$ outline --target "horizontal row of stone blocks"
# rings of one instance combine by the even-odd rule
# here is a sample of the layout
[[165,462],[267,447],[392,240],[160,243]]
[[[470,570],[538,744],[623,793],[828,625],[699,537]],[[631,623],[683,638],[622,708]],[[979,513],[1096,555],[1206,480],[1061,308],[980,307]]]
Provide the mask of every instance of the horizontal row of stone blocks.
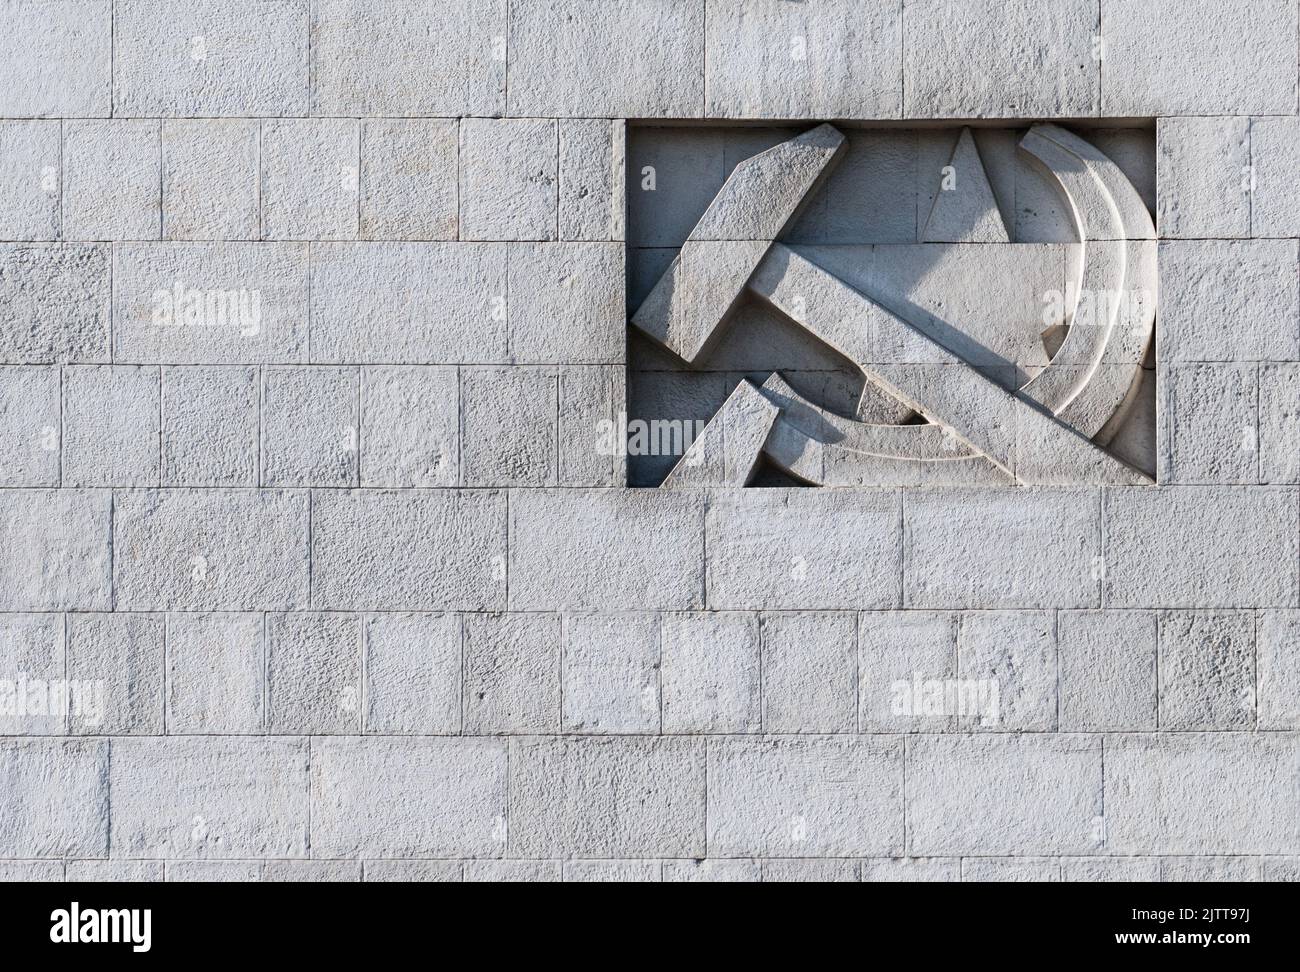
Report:
[[531,858],[814,858],[994,855],[1296,855],[1300,850],[1300,736],[1293,734],[1122,734],[920,735],[902,738],[810,736],[688,738],[563,736],[498,738],[120,738],[109,740],[0,740],[0,779],[6,812],[0,819],[0,858],[218,859]]
[[1071,116],[1296,112],[1296,5],[1294,0],[1017,0],[817,0],[795,5],[778,0],[448,0],[380,0],[362,5],[346,0],[270,0],[252,5],[160,0],[5,0],[6,37],[0,49],[0,113],[7,116],[494,115],[617,117],[828,117]]
[[258,861],[89,859],[0,861],[0,881],[47,882],[196,882],[407,882],[428,883],[489,882],[612,882],[811,883],[880,882],[1153,881],[1178,882],[1227,881],[1295,881],[1300,875],[1300,856],[1060,857],[796,858],[620,859],[554,860],[486,859],[454,860],[379,859],[365,860],[286,859]]
[[1263,608],[1300,606],[1300,497],[1294,487],[1167,487],[1163,488],[1070,488],[867,490],[636,491],[599,489],[443,490],[0,490],[0,611],[294,610],[310,607],[347,611],[778,610],[1089,608]]
[[0,121],[0,240],[112,240],[552,240],[609,241],[623,237],[623,123],[604,120],[468,119],[237,119],[149,120],[137,119]]
[[624,370],[616,365],[576,365],[555,367],[437,366],[298,367],[73,365],[0,367],[0,486],[417,487],[449,486],[622,485],[622,457],[604,440],[624,405]]
[[[0,614],[0,676],[7,686],[0,708],[0,732],[6,735],[313,734],[520,734],[564,731],[597,734],[853,733],[1119,731],[1300,730],[1300,611],[701,612],[594,614],[108,613]],[[67,704],[47,701],[48,686],[66,679],[79,687]],[[22,684],[39,693],[40,704],[24,702]]]
[[[619,243],[350,242],[318,243],[268,242],[110,244],[0,244],[0,363],[254,364],[259,363],[389,364],[528,363],[621,363],[625,356],[624,251]],[[1300,260],[1295,239],[1244,241],[1167,241],[1159,247],[1161,303],[1158,358],[1162,362],[1300,361]]]

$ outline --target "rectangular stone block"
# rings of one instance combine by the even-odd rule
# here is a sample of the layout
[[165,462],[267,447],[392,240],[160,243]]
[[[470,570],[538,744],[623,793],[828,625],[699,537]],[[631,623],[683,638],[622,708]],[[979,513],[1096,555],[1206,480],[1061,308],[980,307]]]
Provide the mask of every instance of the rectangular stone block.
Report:
[[[57,692],[58,681],[65,677],[66,650],[64,616],[57,614],[0,614],[0,734],[8,736],[63,735],[66,731],[66,715],[76,704],[68,697]],[[94,703],[94,693],[77,698]]]
[[142,859],[229,859],[306,857],[309,848],[308,745],[304,740],[238,739],[223,737],[114,739],[110,773],[113,852],[118,856]]
[[114,51],[114,104],[118,116],[223,117],[307,115],[309,78],[309,5],[298,0],[266,0],[254,5],[232,6],[219,0],[143,0],[118,7],[113,23]]
[[314,883],[355,883],[360,881],[362,876],[362,864],[358,861],[306,860],[301,861],[287,860],[267,861],[263,864],[261,878],[263,882]]
[[962,615],[958,643],[958,723],[962,728],[999,731],[1048,732],[1058,729],[1058,668],[1055,612],[1003,612],[970,612]]
[[1149,612],[1111,611],[1089,612],[1063,611],[1058,614],[1057,625],[1060,668],[1060,730],[1070,732],[1155,730],[1156,727],[1157,624],[1155,615]]
[[1025,488],[1012,490],[948,489],[904,493],[905,604],[912,608],[1074,608],[1098,606],[1101,544],[1098,492],[1088,489]]
[[475,734],[508,734],[556,731],[560,720],[562,635],[559,615],[547,614],[515,614],[511,615],[471,615],[464,620],[464,714],[466,731]]
[[107,117],[112,109],[112,77],[113,3],[109,0],[56,0],[37,4],[28,0],[6,0],[0,7],[0,19],[7,27],[0,41],[0,117]]
[[270,486],[301,486],[342,487],[358,485],[359,421],[359,370],[355,368],[269,368],[263,370],[261,406],[261,483]]
[[740,733],[761,731],[762,723],[760,652],[758,616],[750,613],[713,612],[664,615],[661,630],[662,664],[661,668],[663,732],[668,733]]
[[264,615],[252,613],[178,613],[167,616],[167,680],[166,723],[169,734],[221,735],[263,732],[265,726],[266,658]]
[[562,874],[561,863],[557,861],[534,861],[491,860],[487,861],[465,861],[464,878],[465,883],[559,883]]
[[1257,613],[1257,640],[1258,728],[1262,730],[1300,729],[1300,611],[1265,611]]
[[162,861],[131,861],[85,860],[83,861],[67,861],[66,866],[66,880],[70,882],[105,883],[139,883],[163,881],[165,865]]
[[0,855],[6,858],[77,857],[102,857],[108,854],[109,812],[109,743],[102,741],[0,740]]
[[[908,117],[984,117],[1087,116],[1099,113],[1101,66],[1093,54],[1094,36],[1099,32],[1098,5],[1090,0],[1059,0],[1005,3],[998,0],[944,0],[908,5],[903,17],[902,56],[906,97],[902,113]],[[1033,71],[1024,70],[1026,57],[1038,67]]]
[[995,883],[1059,882],[1061,878],[1061,868],[1058,860],[1054,858],[967,858],[962,861],[962,882]]
[[701,857],[705,851],[705,765],[703,741],[694,739],[642,738],[522,737],[510,741],[510,853],[520,857]]
[[1249,123],[1250,147],[1250,207],[1251,235],[1258,237],[1300,237],[1300,195],[1293,174],[1300,160],[1300,120],[1294,117],[1252,118]]
[[615,860],[592,860],[590,861],[566,861],[563,866],[563,880],[567,882],[586,883],[659,883],[662,879],[662,863],[657,861]]
[[709,0],[706,23],[705,115],[710,117],[769,118],[899,118],[902,102],[902,6],[883,4],[863,4],[848,0],[833,0],[808,11],[777,0]]
[[263,866],[260,861],[221,861],[192,860],[188,861],[168,861],[164,863],[166,883],[195,883],[199,882],[222,883],[253,883],[261,881]]
[[829,613],[766,613],[761,616],[762,728],[767,732],[827,733],[852,732],[856,729],[858,647],[855,615],[847,612]]
[[821,491],[789,489],[720,492],[710,498],[707,517],[708,601],[710,609],[827,610],[897,607],[900,600],[901,567],[899,494],[891,491]]
[[107,246],[0,244],[0,363],[106,362],[109,358],[111,291],[109,250]]
[[1242,117],[1215,117],[1211,118],[1160,118],[1157,122],[1157,178],[1159,189],[1157,220],[1159,235],[1164,239],[1237,238],[1250,237],[1253,199],[1251,192],[1252,128],[1250,119]]
[[367,367],[361,371],[361,418],[360,473],[362,486],[395,487],[428,487],[457,485],[460,481],[460,393],[458,369],[451,367]]
[[487,119],[465,118],[460,127],[459,225],[462,240],[553,240],[558,237],[558,129],[553,119]]
[[493,491],[413,491],[409,492],[319,491],[313,494],[312,529],[312,587],[314,604],[334,610],[438,611],[443,610],[501,610],[506,591],[506,505],[504,495]]
[[268,728],[270,732],[311,735],[356,733],[362,728],[362,639],[360,618],[347,614],[295,613],[268,616],[266,637]]
[[442,364],[500,362],[506,356],[506,247],[499,244],[430,243],[361,243],[313,245],[311,303],[313,360],[320,362]]
[[122,244],[114,248],[114,343],[116,360],[140,363],[187,364],[246,364],[302,361],[306,358],[309,280],[307,245],[291,243]]
[[506,848],[507,755],[505,742],[482,739],[413,739],[388,737],[376,739],[319,739],[312,742],[312,853],[336,857],[500,857]]
[[1297,241],[1193,241],[1161,243],[1159,254],[1161,303],[1156,358],[1162,362],[1292,360],[1300,359],[1300,285],[1297,281]]
[[95,365],[66,368],[63,374],[63,483],[72,486],[158,486],[160,474],[160,373],[157,367]]
[[556,485],[558,474],[558,373],[550,368],[501,367],[460,369],[461,453],[462,482],[468,486],[516,487]]
[[361,149],[360,122],[352,119],[312,119],[268,120],[261,125],[261,180],[262,236],[266,239],[305,240],[345,240],[358,238]]
[[284,610],[305,607],[308,599],[308,497],[302,493],[242,490],[134,490],[115,493],[113,506],[115,608],[121,610]]
[[1293,734],[1255,733],[1163,733],[1107,737],[1105,755],[1107,851],[1113,854],[1294,854],[1298,845],[1296,822],[1300,817],[1300,738]]
[[1060,859],[1062,881],[1086,883],[1115,882],[1155,882],[1161,879],[1161,859],[1136,857],[1119,858],[1085,857]]
[[1253,882],[1262,880],[1262,859],[1241,857],[1168,857],[1161,860],[1161,880],[1165,882]]
[[375,860],[364,862],[364,882],[373,882],[459,883],[462,879],[462,865],[460,861],[406,860]]
[[0,121],[0,239],[28,241],[59,239],[61,226],[60,201],[62,172],[60,123],[56,121],[16,121]]
[[250,119],[167,119],[162,122],[162,238],[170,240],[252,240],[260,239],[260,146],[262,132],[260,122]]
[[1162,484],[1255,484],[1259,479],[1259,422],[1257,368],[1255,364],[1175,364],[1162,367],[1157,387],[1159,426],[1158,480]]
[[63,187],[62,198],[64,240],[155,240],[161,237],[160,123],[152,120],[105,119],[65,122]]
[[500,114],[505,108],[506,41],[506,0],[463,0],[434,4],[413,0],[395,0],[359,5],[347,0],[319,0],[312,7],[312,114],[354,116],[490,116]]
[[[1101,114],[1111,116],[1247,114],[1287,114],[1296,110],[1296,7],[1287,0],[1254,0],[1229,6],[1210,0],[1102,0],[1100,11],[1104,39],[1103,62],[1104,78]],[[1252,57],[1244,61],[1239,54],[1250,49]]]
[[719,741],[709,746],[708,785],[708,844],[710,852],[721,856],[844,857],[901,853],[904,841],[903,790],[903,748],[897,740],[878,741],[870,738],[817,737]]
[[567,732],[606,733],[658,733],[660,729],[661,636],[659,616],[651,614],[581,614],[564,616],[563,695],[562,729]]
[[837,860],[778,860],[763,860],[761,866],[763,883],[852,883],[860,880],[858,862]]
[[[69,617],[67,640],[67,672],[69,680],[80,688],[69,709],[68,732],[92,735],[160,735],[164,728],[164,668],[165,621],[162,615],[115,614],[74,614]],[[78,693],[83,704],[76,704]]]
[[261,401],[257,368],[231,367],[185,367],[162,367],[162,458],[161,481],[163,486],[256,486],[259,478],[259,426]]
[[58,367],[2,367],[0,371],[0,447],[4,448],[0,462],[0,487],[35,486],[57,486],[60,480],[62,426],[60,393],[61,377]]
[[369,616],[363,621],[365,686],[364,731],[388,734],[456,734],[462,729],[462,618],[453,614],[396,614],[386,613]]
[[[923,736],[907,741],[908,852],[923,855],[981,854],[1089,854],[1099,850],[1102,834],[1097,822],[1102,812],[1102,758],[1100,737],[1050,734]],[[1109,781],[1109,745],[1106,776]]]
[[105,491],[43,490],[0,489],[0,611],[112,610],[112,582],[111,495]]
[[945,701],[945,690],[957,677],[958,641],[960,614],[920,611],[861,612],[858,627],[858,729],[863,732],[947,731],[956,727],[956,713]]
[[455,240],[458,232],[458,204],[459,122],[454,119],[365,119],[362,124],[361,142],[360,237],[369,240]]
[[621,364],[626,360],[625,281],[623,245],[604,243],[522,243],[509,247],[510,270],[509,345],[511,356],[520,363],[589,364]]
[[[670,0],[649,5],[628,0],[616,0],[595,4],[572,0],[522,0],[511,4],[509,24],[510,87],[507,114],[519,116],[625,118],[650,117],[700,117],[704,102],[704,79],[699,68],[704,62],[704,0]],[[595,60],[589,55],[595,45],[602,54]]]
[[574,365],[559,368],[558,463],[559,484],[566,486],[623,486],[626,482],[626,445],[619,440],[620,416],[626,417],[626,369],[621,365]]
[[690,860],[668,860],[663,862],[663,881],[670,883],[758,883],[762,881],[762,861],[751,859],[697,859]]
[[625,191],[624,160],[626,128],[624,120],[586,119],[568,119],[559,121],[559,239],[577,241],[618,241],[624,238],[624,197]]
[[1259,453],[1259,477],[1261,483],[1282,484],[1294,484],[1300,482],[1300,364],[1294,363],[1260,364],[1258,375]]
[[1165,730],[1228,730],[1254,728],[1256,720],[1256,694],[1255,619],[1253,612],[1199,612],[1170,612],[1161,616],[1159,626],[1159,726]]
[[650,495],[634,491],[567,490],[521,490],[512,494],[510,506],[510,606],[512,610],[585,610],[618,611],[693,609],[703,607],[704,575],[704,497],[692,494]]
[[1107,490],[1104,500],[1106,546],[1103,583],[1107,608],[1220,608],[1291,607],[1300,603],[1300,550],[1295,527],[1300,510],[1294,490],[1220,487],[1189,487],[1163,490],[1130,489]]

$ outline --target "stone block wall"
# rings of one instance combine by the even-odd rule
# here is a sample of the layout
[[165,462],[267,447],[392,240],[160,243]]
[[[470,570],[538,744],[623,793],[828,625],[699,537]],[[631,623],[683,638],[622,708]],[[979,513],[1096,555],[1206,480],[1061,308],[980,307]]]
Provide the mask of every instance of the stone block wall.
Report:
[[[1047,880],[1300,878],[1300,218],[1296,0],[0,0],[0,880]],[[1155,216],[1160,239],[1153,486],[640,489],[625,457],[596,445],[600,423],[691,399],[652,368],[629,370],[628,293],[645,292],[629,242],[630,220],[671,248],[719,187],[660,166],[657,205],[634,199],[647,132],[802,131],[816,123],[1021,130],[1045,120],[1092,131],[1145,132],[1128,166]],[[935,686],[974,690],[972,704],[927,703]],[[706,419],[730,388],[720,376],[698,406]],[[834,371],[812,352],[807,360],[758,366]]]

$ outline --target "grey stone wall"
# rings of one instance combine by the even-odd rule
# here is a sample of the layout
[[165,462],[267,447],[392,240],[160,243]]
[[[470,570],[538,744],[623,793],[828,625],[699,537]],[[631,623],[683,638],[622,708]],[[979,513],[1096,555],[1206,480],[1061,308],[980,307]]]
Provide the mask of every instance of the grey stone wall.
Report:
[[[0,878],[187,880],[1070,880],[1300,877],[1300,218],[1296,0],[0,0]],[[627,463],[594,447],[592,430],[658,390],[630,360],[628,221],[628,152],[650,125],[694,121],[803,130],[813,122],[1060,124],[1154,133],[1149,196],[1159,227],[1157,486],[670,490],[629,488]],[[930,683],[996,686],[999,718],[919,702]],[[682,180],[697,214],[718,188]]]

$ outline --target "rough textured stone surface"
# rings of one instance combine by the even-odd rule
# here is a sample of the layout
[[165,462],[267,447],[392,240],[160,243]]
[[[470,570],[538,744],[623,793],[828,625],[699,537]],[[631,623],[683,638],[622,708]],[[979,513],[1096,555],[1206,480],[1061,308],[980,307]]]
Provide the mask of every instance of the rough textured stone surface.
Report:
[[663,618],[661,634],[663,731],[667,733],[739,733],[759,731],[761,726],[760,647],[757,615],[743,613],[719,612],[668,615]]
[[454,615],[422,615],[378,614],[364,619],[364,669],[366,682],[364,728],[373,733],[454,734],[462,727],[462,620]]
[[[57,614],[18,614],[0,616],[0,677],[15,684],[5,691],[5,701],[0,713],[0,730],[6,735],[18,736],[35,735],[61,735],[66,729],[68,708],[19,706],[18,678],[23,677],[48,682],[65,677],[66,644],[64,618]],[[92,695],[84,698],[91,703],[98,701]]]
[[167,618],[167,674],[166,723],[169,733],[224,734],[255,734],[265,728],[266,659],[265,626],[263,615],[250,613],[175,613]]
[[574,243],[570,244],[522,244],[510,247],[510,332],[509,345],[511,357],[519,363],[599,364],[623,362],[625,342],[622,245]]
[[864,612],[859,615],[858,642],[858,681],[859,730],[865,732],[908,732],[949,730],[956,727],[956,713],[946,706],[925,704],[932,689],[926,686],[957,678],[959,614],[916,611],[886,612]]
[[[1106,791],[1107,851],[1114,854],[1139,853],[1155,845],[1170,854],[1286,854],[1295,841],[1295,821],[1300,813],[1300,763],[1296,758],[1300,741],[1294,734],[1194,733],[1108,737],[1106,744]],[[1234,820],[1232,827],[1207,826],[1206,821]]]
[[166,367],[162,369],[162,486],[211,486],[232,487],[257,485],[259,474],[259,440],[260,394],[258,371],[253,368],[231,367]]
[[52,367],[0,367],[0,441],[4,442],[7,455],[0,469],[0,486],[58,486],[60,477],[61,417],[60,369]]
[[639,857],[652,853],[670,857],[698,857],[703,855],[705,835],[705,762],[703,741],[694,739],[523,737],[510,741],[510,854],[521,857]]
[[629,733],[654,733],[660,729],[661,634],[658,616],[645,614],[620,614],[616,615],[576,614],[564,618],[563,693],[563,729],[572,732]]
[[1300,363],[1282,364],[1261,364],[1258,375],[1259,453],[1259,477],[1261,483],[1279,484],[1300,482]]
[[312,850],[316,854],[340,857],[401,857],[502,856],[506,841],[506,743],[481,739],[342,739],[313,741],[311,767]]
[[360,238],[365,239],[423,240],[455,240],[458,227],[458,189],[457,182],[459,125],[451,119],[406,120],[376,119],[364,121],[361,134],[360,211]]
[[69,732],[93,735],[157,735],[163,730],[164,621],[161,615],[114,614],[75,614],[69,621],[67,639],[67,675],[71,681],[94,685],[95,704],[83,709],[69,709]]
[[561,121],[559,125],[559,234],[561,240],[605,241],[622,239],[625,234],[624,142],[626,137],[626,125],[621,119],[611,122],[601,119],[574,119]]
[[467,486],[529,487],[556,485],[557,478],[558,376],[553,369],[503,368],[463,368],[461,376],[462,481]]
[[13,611],[74,610],[110,610],[113,606],[113,552],[111,498],[107,492],[91,490],[28,490],[6,489],[0,491],[0,577],[0,610]]
[[359,445],[358,421],[359,375],[355,368],[270,368],[263,372],[262,403],[262,484],[269,486],[357,486]]
[[155,486],[159,484],[160,408],[160,373],[157,367],[103,366],[83,366],[66,369],[64,376],[63,482],[71,486]]
[[[1101,114],[1113,116],[1292,113],[1296,107],[1296,7],[1287,0],[1255,0],[1230,6],[1210,0],[1101,0],[1101,19],[1105,41]],[[1247,63],[1243,63],[1239,52],[1248,49],[1254,53]]]
[[1251,171],[1255,134],[1249,119],[1232,117],[1213,118],[1161,118],[1157,126],[1157,178],[1160,191],[1157,218],[1161,237],[1169,239],[1246,237],[1251,234],[1252,208],[1259,205],[1258,196],[1251,196]]
[[711,609],[787,609],[880,608],[899,605],[899,498],[894,492],[870,491],[840,493],[787,490],[742,492],[720,492],[711,499],[707,516],[708,602]]
[[1086,854],[1099,849],[1095,821],[1102,812],[1102,751],[1099,737],[1046,734],[1008,736],[981,735],[921,736],[909,742],[907,754],[908,852],[924,855],[973,853],[977,848],[981,854]]
[[1251,612],[1172,612],[1161,618],[1159,628],[1159,723],[1161,728],[1173,730],[1228,730],[1254,727],[1256,715],[1255,621]]
[[849,612],[811,613],[767,613],[760,618],[762,687],[763,697],[762,725],[765,732],[852,732],[856,726],[858,646],[855,616]]
[[461,238],[471,240],[554,240],[557,236],[558,133],[554,119],[466,119],[461,123],[460,140]]
[[334,610],[482,610],[504,607],[506,587],[506,506],[503,494],[485,491],[323,491],[312,494],[312,594],[315,601]]
[[460,394],[458,370],[451,367],[375,367],[361,370],[361,434],[360,441],[361,485],[383,487],[427,487],[457,485],[460,480]]
[[263,123],[261,135],[261,174],[262,235],[267,239],[310,240],[354,240],[358,234],[361,152],[360,129],[356,120],[332,119],[289,120],[270,120]]
[[464,702],[466,731],[477,734],[517,734],[552,731],[558,727],[560,716],[561,625],[559,615],[475,615],[466,619],[464,641],[465,687]]
[[1139,731],[1156,729],[1157,618],[1153,613],[1137,611],[1065,611],[1058,613],[1057,628],[1060,671],[1060,729],[1065,732],[1092,731]]
[[962,728],[1028,732],[1056,730],[1058,718],[1058,667],[1055,616],[1050,612],[972,612],[963,617],[958,642],[958,669],[960,679],[982,682],[989,688],[983,695],[976,693],[974,706],[968,701],[959,704],[958,723]]
[[111,297],[109,248],[102,246],[79,246],[0,244],[0,363],[106,362],[109,358],[109,324]]
[[260,237],[260,174],[259,169],[261,129],[257,121],[245,119],[168,119],[162,123],[163,238],[175,240],[252,240]]
[[69,741],[6,740],[0,743],[0,822],[0,853],[7,858],[106,856],[108,849],[109,744],[101,740]]
[[1231,608],[1295,606],[1300,598],[1300,542],[1295,529],[1298,513],[1296,492],[1282,489],[1212,488],[1185,488],[1154,491],[1109,490],[1104,498],[1106,548],[1103,565],[1106,607]]
[[107,117],[111,112],[112,100],[113,3],[109,0],[67,0],[38,4],[23,0],[5,0],[0,10],[6,28],[4,38],[0,40],[0,115],[7,117]]
[[1161,417],[1158,477],[1163,484],[1255,484],[1259,479],[1259,425],[1257,368],[1252,364],[1182,364],[1163,367],[1158,383],[1159,413]]
[[1249,128],[1253,184],[1250,213],[1252,234],[1261,237],[1300,237],[1300,210],[1295,181],[1288,176],[1297,162],[1297,138],[1300,134],[1300,118],[1252,118]]
[[1268,611],[1257,613],[1256,650],[1258,697],[1258,728],[1263,729],[1300,729],[1300,611]]
[[64,139],[63,238],[74,240],[106,240],[159,239],[161,232],[160,124],[156,121],[116,120],[91,120],[68,123]]
[[130,116],[223,117],[305,115],[308,99],[308,5],[297,0],[273,0],[237,7],[215,0],[144,0],[118,6],[113,22],[114,52],[113,90],[116,114]]
[[902,748],[898,741],[826,737],[805,739],[726,740],[710,746],[708,837],[710,852],[726,856],[850,856],[902,852]]
[[940,608],[1093,607],[1098,605],[1098,558],[1101,552],[1098,491],[1079,489],[1037,489],[1016,491],[964,490],[918,491],[904,495],[904,562],[905,602],[909,607]]
[[55,240],[60,234],[61,140],[60,125],[55,121],[0,121],[0,238],[11,240]]
[[361,728],[362,700],[362,653],[360,620],[352,615],[296,613],[268,616],[266,637],[268,730],[274,733],[310,734],[355,733]]
[[[113,798],[111,808],[114,855],[145,859],[306,857],[308,846],[308,746],[303,740],[240,739],[219,738],[125,739],[114,742],[109,780]],[[196,760],[202,760],[206,771],[200,776],[190,772]]]
[[132,490],[115,493],[113,511],[113,562],[115,607],[120,610],[282,610],[307,607],[308,592],[308,499],[306,494],[280,491]]

